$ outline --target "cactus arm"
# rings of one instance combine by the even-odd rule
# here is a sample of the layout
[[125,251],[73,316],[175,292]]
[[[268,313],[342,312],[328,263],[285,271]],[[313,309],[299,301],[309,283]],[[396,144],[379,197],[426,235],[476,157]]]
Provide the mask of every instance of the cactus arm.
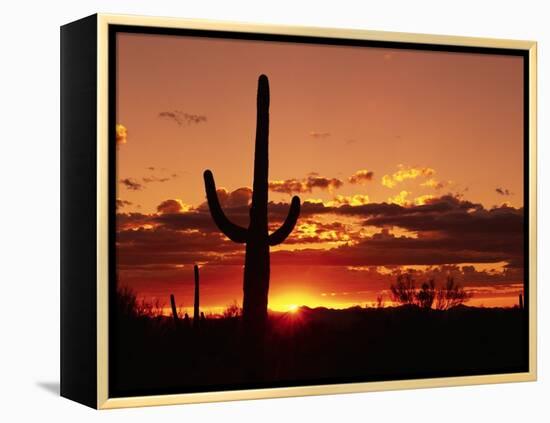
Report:
[[247,240],[247,229],[233,223],[226,217],[222,209],[217,196],[215,183],[212,172],[209,170],[204,171],[204,178],[206,194],[211,216],[219,229],[223,233],[232,241],[238,243],[245,243]]
[[269,245],[273,246],[277,245],[281,243],[287,238],[294,228],[297,222],[300,212],[300,198],[295,195],[292,199],[290,207],[289,212],[282,226],[271,234],[269,236]]

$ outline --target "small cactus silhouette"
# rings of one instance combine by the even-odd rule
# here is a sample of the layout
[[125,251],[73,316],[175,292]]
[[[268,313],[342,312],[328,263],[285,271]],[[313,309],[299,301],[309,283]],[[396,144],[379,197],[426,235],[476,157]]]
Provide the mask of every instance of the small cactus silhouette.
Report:
[[174,321],[176,327],[178,327],[179,321],[179,319],[176,306],[174,294],[170,294],[170,298],[172,314]]
[[519,308],[522,309],[524,308],[524,305],[523,296],[521,292],[519,295]]
[[256,133],[254,163],[254,174],[252,200],[249,214],[250,220],[248,229],[232,223],[225,215],[220,205],[212,172],[208,169],[204,173],[205,189],[211,215],[219,230],[231,240],[237,243],[246,243],[246,249],[243,288],[243,321],[245,329],[250,336],[259,337],[263,336],[267,319],[268,292],[269,288],[270,266],[269,248],[281,243],[287,238],[294,228],[300,213],[300,199],[296,195],[292,198],[289,212],[283,224],[273,233],[269,234],[267,213],[268,203],[268,167],[269,105],[270,101],[269,84],[267,76],[261,74],[258,80]]
[[194,304],[193,325],[198,328],[199,322],[200,309],[199,298],[199,269],[197,265],[194,265],[194,280],[195,284],[194,297]]

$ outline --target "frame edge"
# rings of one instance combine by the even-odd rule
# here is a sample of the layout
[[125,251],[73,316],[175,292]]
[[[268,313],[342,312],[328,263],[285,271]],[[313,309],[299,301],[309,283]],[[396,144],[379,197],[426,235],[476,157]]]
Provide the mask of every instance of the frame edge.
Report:
[[[532,382],[537,380],[537,330],[536,326],[537,302],[536,292],[537,260],[537,215],[536,211],[537,177],[536,129],[537,121],[537,42],[535,41],[378,31],[262,24],[240,22],[109,14],[99,13],[97,17],[97,84],[98,88],[97,97],[97,244],[97,408],[101,409],[213,402],[317,395],[354,393],[406,389],[418,389],[518,382]],[[373,382],[243,390],[112,398],[108,396],[108,192],[108,109],[108,25],[131,25],[151,27],[201,29],[287,35],[298,35],[331,38],[366,39],[377,41],[387,41],[442,45],[451,45],[523,50],[528,53],[529,69],[529,188],[530,209],[529,222],[529,243],[530,247],[529,268],[530,275],[529,296],[529,371],[520,373]]]

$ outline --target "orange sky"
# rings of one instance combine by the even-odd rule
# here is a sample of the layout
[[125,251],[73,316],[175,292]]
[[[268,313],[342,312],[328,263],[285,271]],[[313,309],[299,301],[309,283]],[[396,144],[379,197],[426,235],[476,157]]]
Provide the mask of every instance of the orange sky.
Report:
[[419,282],[432,275],[439,283],[450,273],[475,294],[472,305],[515,305],[522,283],[523,201],[523,62],[521,57],[216,39],[159,35],[118,34],[117,121],[120,125],[117,152],[119,214],[117,238],[120,282],[132,286],[142,296],[166,302],[171,292],[185,308],[192,306],[192,263],[202,264],[202,303],[211,310],[242,299],[242,246],[226,241],[212,225],[206,208],[202,172],[211,168],[228,214],[246,223],[246,207],[252,182],[257,77],[263,72],[269,77],[271,90],[270,141],[271,218],[276,226],[286,213],[291,196],[298,193],[305,207],[291,239],[272,251],[270,307],[283,310],[294,304],[341,306],[370,303],[386,292],[398,273],[412,266]]

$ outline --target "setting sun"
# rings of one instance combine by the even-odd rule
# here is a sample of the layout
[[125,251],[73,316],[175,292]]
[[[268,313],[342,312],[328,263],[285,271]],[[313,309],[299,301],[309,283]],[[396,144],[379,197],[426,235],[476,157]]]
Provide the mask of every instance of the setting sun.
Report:
[[295,313],[297,312],[299,307],[295,304],[292,304],[288,306],[288,311],[291,313]]

